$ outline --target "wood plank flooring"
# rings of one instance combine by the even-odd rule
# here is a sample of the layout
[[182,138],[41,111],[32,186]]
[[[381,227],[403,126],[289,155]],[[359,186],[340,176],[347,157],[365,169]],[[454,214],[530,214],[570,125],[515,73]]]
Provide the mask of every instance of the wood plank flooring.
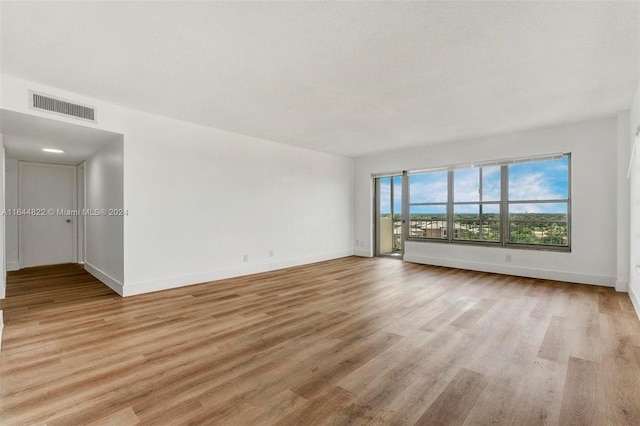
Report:
[[183,424],[260,425],[372,424],[385,425],[559,425],[640,425],[640,325],[628,297],[609,288],[523,278],[404,263],[394,259],[348,258],[122,299],[74,264],[10,272],[6,300],[0,301],[6,319],[0,359],[0,425],[92,425]]

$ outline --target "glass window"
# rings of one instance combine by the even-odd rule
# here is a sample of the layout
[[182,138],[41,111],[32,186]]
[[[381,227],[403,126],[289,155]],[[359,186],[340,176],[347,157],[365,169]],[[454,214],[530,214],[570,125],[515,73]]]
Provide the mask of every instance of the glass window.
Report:
[[499,202],[501,198],[501,166],[491,166],[489,167],[482,167],[482,201],[494,201]]
[[564,155],[561,159],[557,160],[537,161],[508,165],[509,186],[509,201],[550,200],[565,200],[569,198],[569,155]]
[[509,229],[508,242],[512,244],[524,244],[569,247],[569,155],[564,155],[561,159],[515,164],[508,166],[509,185],[508,214]]
[[[436,239],[451,242],[478,242],[502,245],[539,246],[570,248],[570,153],[556,159],[526,160],[507,165],[497,165],[461,168],[450,171],[439,171],[410,174],[409,179],[409,238],[422,239]],[[502,224],[508,228],[503,231]]]
[[501,242],[500,221],[500,206],[496,204],[467,204],[454,206],[454,230],[453,239],[457,240],[476,241]]
[[446,205],[410,205],[410,216],[409,237],[418,238],[428,238],[441,239],[446,238],[447,222]]
[[509,223],[509,242],[519,244],[529,244],[559,246],[568,246],[568,207],[566,203],[539,203],[535,204],[510,204]]
[[500,196],[501,190],[500,167],[496,166],[489,167],[478,167],[454,170],[454,195],[453,208],[454,214],[452,239],[463,241],[482,241],[499,243],[501,239],[500,224]]
[[447,239],[448,183],[449,176],[447,171],[437,171],[428,173],[414,174],[409,176],[409,238],[439,239]]
[[409,175],[409,190],[411,198],[411,203],[446,203],[448,198],[448,178],[447,171],[441,171],[435,172]]
[[480,168],[470,168],[466,169],[454,170],[454,202],[476,202],[480,201]]

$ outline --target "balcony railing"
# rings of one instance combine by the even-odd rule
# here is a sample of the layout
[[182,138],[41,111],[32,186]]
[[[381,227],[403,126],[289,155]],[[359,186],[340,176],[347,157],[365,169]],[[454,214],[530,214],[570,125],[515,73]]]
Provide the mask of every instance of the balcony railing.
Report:
[[393,224],[393,252],[401,252],[402,250],[402,220],[400,220],[394,219]]
[[[566,220],[550,219],[510,219],[508,243],[562,246],[568,246],[568,228]],[[477,219],[456,219],[454,223],[454,232],[453,239],[457,241],[478,241],[497,242],[501,241],[501,228],[499,220],[486,219],[481,221]],[[443,219],[438,220],[426,219],[410,219],[409,238],[442,239],[448,239],[447,221]]]
[[545,220],[539,219],[535,220],[519,219],[510,219],[509,223],[510,233],[510,238],[509,242],[513,243],[545,245],[562,246],[568,246],[568,224],[567,220],[555,220],[551,219]]
[[447,238],[447,222],[444,220],[418,219],[412,219],[409,223],[409,237],[418,238],[441,239]]
[[481,241],[490,241],[499,242],[501,239],[500,224],[499,220],[484,220],[480,221],[479,219],[461,220],[459,219],[454,221],[455,232],[454,235],[454,239],[458,240]]

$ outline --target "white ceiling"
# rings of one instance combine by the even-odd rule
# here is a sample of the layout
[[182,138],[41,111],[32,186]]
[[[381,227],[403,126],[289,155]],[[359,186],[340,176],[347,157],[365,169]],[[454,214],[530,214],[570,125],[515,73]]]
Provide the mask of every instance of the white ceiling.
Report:
[[[123,136],[118,134],[63,122],[5,110],[0,110],[0,125],[7,157],[18,160],[71,165],[76,165],[89,158],[105,145]],[[43,148],[52,148],[64,150],[64,154],[49,153],[42,151]]]
[[347,156],[360,156],[392,149],[450,141],[612,115],[630,107],[639,76],[639,2],[6,2],[1,4],[1,55],[3,72],[122,105],[274,141]]

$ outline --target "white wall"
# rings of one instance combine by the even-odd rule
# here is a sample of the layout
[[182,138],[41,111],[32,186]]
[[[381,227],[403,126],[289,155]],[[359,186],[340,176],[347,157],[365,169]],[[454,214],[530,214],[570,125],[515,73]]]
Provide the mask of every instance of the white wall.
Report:
[[[6,296],[6,249],[0,246],[0,261],[3,263],[0,266],[2,276],[0,278],[0,299],[4,299]],[[0,209],[6,209],[6,204],[5,200],[6,196],[4,187],[6,178],[4,170],[2,170],[0,182]],[[5,166],[5,157],[3,136],[0,132],[0,163],[4,169]],[[0,348],[1,350],[3,329],[4,325],[3,320],[3,312],[0,308]],[[6,233],[4,220],[0,224],[0,241],[4,240]]]
[[617,210],[616,220],[617,228],[616,258],[617,262],[615,287],[617,291],[628,292],[629,285],[630,233],[630,184],[627,175],[631,148],[629,131],[630,121],[630,112],[627,110],[618,114],[617,119]]
[[117,291],[121,290],[124,282],[124,215],[119,215],[124,205],[123,178],[123,169],[124,165],[122,136],[105,146],[101,150],[85,161],[85,209],[93,212],[103,210],[107,214],[93,215],[85,215],[85,268]]
[[[124,284],[120,293],[127,295],[352,255],[353,249],[353,159],[315,152],[141,112],[9,76],[3,75],[0,108],[78,124],[79,121],[28,109],[28,89],[97,106],[98,123],[87,126],[124,134],[124,206],[130,213],[124,219]],[[248,254],[248,262],[243,262],[244,254]]]
[[[631,170],[630,181],[630,254],[630,270],[629,295],[640,318],[640,142],[636,148]],[[640,86],[635,95],[630,113],[628,141],[632,147],[636,132],[640,126]]]
[[[131,213],[125,220],[126,239],[127,285],[135,292],[256,272],[344,256],[352,254],[352,160],[318,153],[206,128],[154,118],[147,121],[143,134],[125,130],[125,206]],[[242,261],[246,253],[249,262]]]
[[[18,245],[18,217],[14,215],[5,216],[5,243],[7,271],[19,270]],[[18,209],[18,160],[6,158],[5,163],[5,197],[6,209]]]
[[[617,240],[617,117],[565,125],[444,145],[434,146],[361,158],[355,162],[356,216],[355,238],[363,245],[356,249],[356,254],[368,256],[373,254],[373,231],[372,173],[418,169],[476,161],[529,156],[561,152],[572,152],[572,249],[570,253],[533,250],[499,248],[423,242],[407,242],[405,248],[405,260],[414,262],[576,282],[614,286],[617,272],[616,248]],[[505,263],[505,254],[511,254],[512,263]]]

